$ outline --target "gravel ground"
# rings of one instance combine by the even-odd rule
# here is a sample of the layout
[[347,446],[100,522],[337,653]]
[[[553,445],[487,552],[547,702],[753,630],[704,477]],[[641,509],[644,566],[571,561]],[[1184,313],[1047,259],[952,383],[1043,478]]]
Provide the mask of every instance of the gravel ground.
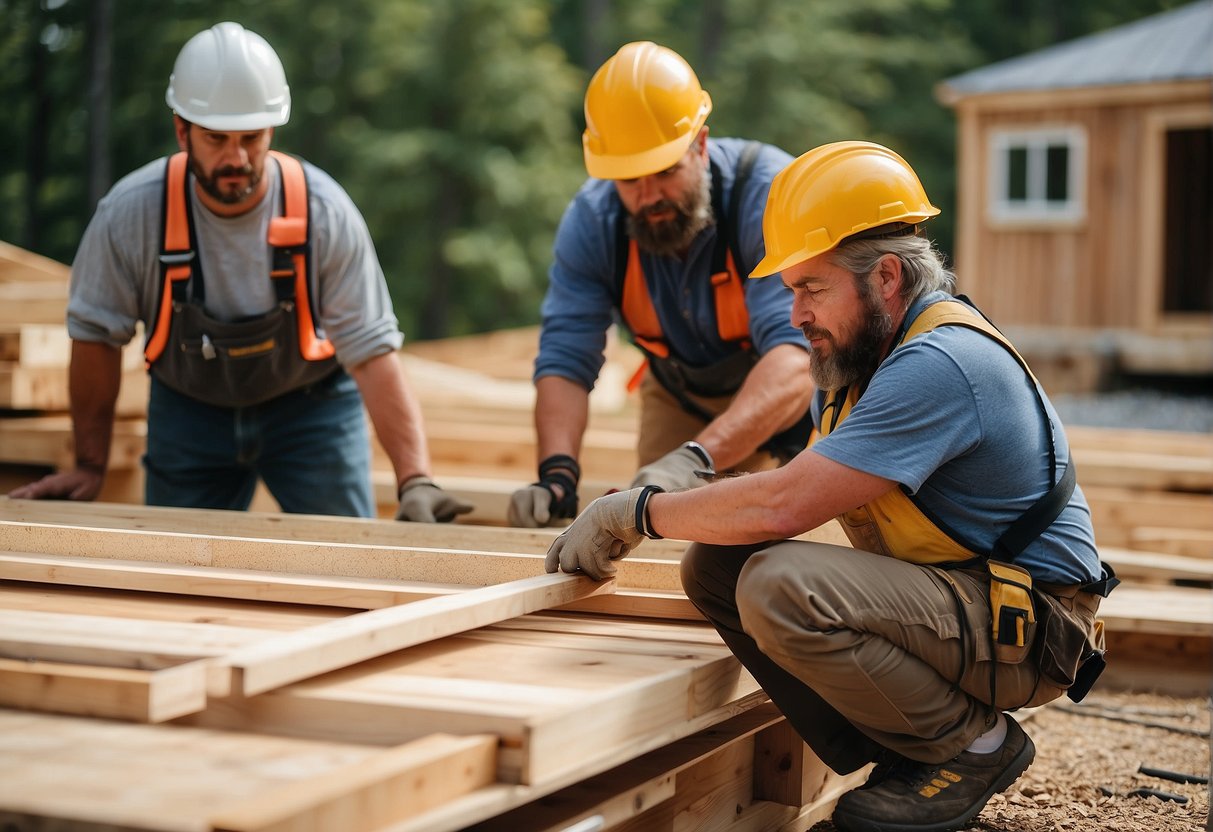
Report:
[[[1035,762],[1009,790],[994,797],[966,832],[1196,832],[1209,829],[1209,785],[1184,784],[1138,772],[1142,766],[1209,778],[1210,770],[1210,713],[1207,699],[1182,699],[1141,693],[1096,693],[1077,706],[1065,698],[1049,706],[1016,715],[1037,746]],[[1186,803],[1130,794],[1140,788],[1150,788],[1187,798]],[[814,825],[811,832],[836,832],[829,821]]]
[[1050,397],[1064,425],[1070,424],[1097,427],[1122,428],[1141,428],[1204,433],[1213,432],[1213,395],[1174,392],[1145,388],[1128,390],[1094,394],[1057,394]]

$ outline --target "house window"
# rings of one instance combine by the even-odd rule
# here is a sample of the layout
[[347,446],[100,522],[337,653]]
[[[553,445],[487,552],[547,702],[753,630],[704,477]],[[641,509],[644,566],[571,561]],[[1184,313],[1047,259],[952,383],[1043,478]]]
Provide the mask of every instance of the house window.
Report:
[[989,218],[997,223],[1080,222],[1085,218],[1084,179],[1086,152],[1086,137],[1082,129],[1075,127],[1040,129],[998,130],[991,134]]

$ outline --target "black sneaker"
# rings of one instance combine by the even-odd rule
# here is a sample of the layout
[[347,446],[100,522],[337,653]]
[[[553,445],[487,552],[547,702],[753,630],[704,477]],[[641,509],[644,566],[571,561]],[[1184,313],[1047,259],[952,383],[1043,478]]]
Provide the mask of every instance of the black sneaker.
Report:
[[832,820],[840,832],[949,832],[964,826],[981,811],[993,795],[1006,789],[1030,766],[1035,754],[1034,744],[1014,719],[1007,717],[1007,736],[1000,750],[987,754],[963,752],[945,763],[929,764],[905,760],[882,772],[883,777],[874,784],[870,782],[843,795],[836,805]]

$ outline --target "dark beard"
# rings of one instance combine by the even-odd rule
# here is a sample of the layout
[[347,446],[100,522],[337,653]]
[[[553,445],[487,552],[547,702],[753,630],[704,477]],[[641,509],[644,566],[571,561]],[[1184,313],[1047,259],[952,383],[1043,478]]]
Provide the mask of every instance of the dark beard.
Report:
[[[833,349],[827,358],[814,353],[811,359],[811,373],[816,385],[822,390],[837,390],[860,381],[865,381],[873,375],[884,357],[883,353],[884,343],[893,330],[892,319],[876,295],[870,282],[865,280],[860,289],[860,298],[865,310],[860,326],[847,346],[840,346],[832,336],[828,336]],[[820,337],[828,335],[823,331],[810,327],[805,330],[806,336]]]
[[[202,190],[216,200],[224,204],[232,205],[241,203],[255,192],[263,175],[254,169],[250,163],[240,167],[226,166],[216,169],[210,176],[205,172],[192,154],[192,141],[187,137],[187,148],[190,168]],[[249,177],[247,187],[237,190],[222,190],[217,183],[219,178],[231,175],[243,175]]]
[[[691,190],[681,202],[663,200],[642,210],[639,214],[628,214],[626,220],[626,230],[629,237],[635,240],[640,250],[660,256],[681,256],[699,233],[714,222],[714,218],[711,204],[710,178],[705,171],[697,188]],[[654,213],[673,209],[674,218],[654,225],[643,218],[649,211]]]

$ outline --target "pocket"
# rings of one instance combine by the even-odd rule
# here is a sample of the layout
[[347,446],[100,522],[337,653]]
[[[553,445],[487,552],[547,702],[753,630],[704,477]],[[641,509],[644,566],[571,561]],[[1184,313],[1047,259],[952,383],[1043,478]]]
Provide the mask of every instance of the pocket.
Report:
[[1006,563],[991,560],[986,563],[990,574],[989,594],[995,658],[1000,664],[1019,664],[1026,658],[1030,651],[1038,630],[1035,606],[1033,602],[1032,581],[1030,574],[1022,568]]
[[1072,612],[1059,599],[1038,590],[1035,594],[1039,613],[1039,623],[1035,653],[1037,666],[1041,674],[1058,687],[1068,690],[1074,683],[1080,666],[1089,653],[1088,646],[1089,628],[1083,620]]

